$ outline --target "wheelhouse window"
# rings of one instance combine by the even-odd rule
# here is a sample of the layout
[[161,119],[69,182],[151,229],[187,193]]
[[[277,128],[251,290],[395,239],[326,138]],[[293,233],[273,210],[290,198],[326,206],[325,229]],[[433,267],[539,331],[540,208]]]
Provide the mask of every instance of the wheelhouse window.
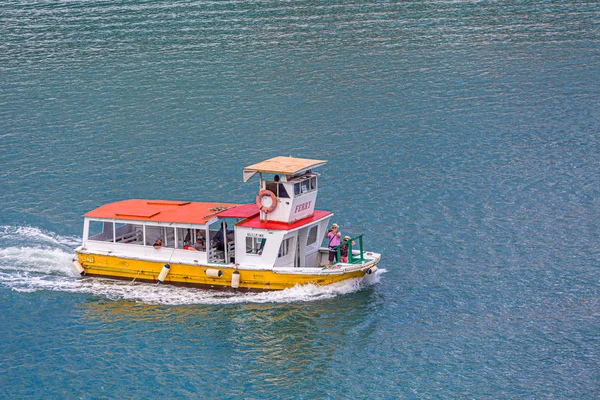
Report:
[[266,189],[269,190],[274,193],[277,197],[282,198],[288,198],[290,197],[286,189],[284,184],[273,181],[267,181],[266,184]]
[[284,185],[280,183],[279,182],[278,189],[278,197],[283,198],[288,198],[290,197],[287,192]]
[[308,192],[309,190],[309,185],[310,181],[308,180],[306,180],[301,182],[301,191],[303,194]]
[[265,186],[267,190],[271,191],[272,192],[277,195],[277,182],[269,181],[267,181]]
[[294,197],[297,197],[306,193],[316,190],[317,186],[316,177],[311,177],[298,182],[294,182]]

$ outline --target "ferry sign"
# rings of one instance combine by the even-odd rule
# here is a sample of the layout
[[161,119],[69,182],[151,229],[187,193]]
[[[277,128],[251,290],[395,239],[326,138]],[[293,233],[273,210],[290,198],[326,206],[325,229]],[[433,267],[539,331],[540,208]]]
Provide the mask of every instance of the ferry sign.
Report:
[[288,223],[307,217],[313,214],[317,195],[317,191],[316,190],[295,198],[293,202],[289,207],[289,216],[287,220]]
[[312,202],[312,200],[298,205],[297,205],[294,210],[294,214],[298,213],[305,210],[310,209],[310,206]]

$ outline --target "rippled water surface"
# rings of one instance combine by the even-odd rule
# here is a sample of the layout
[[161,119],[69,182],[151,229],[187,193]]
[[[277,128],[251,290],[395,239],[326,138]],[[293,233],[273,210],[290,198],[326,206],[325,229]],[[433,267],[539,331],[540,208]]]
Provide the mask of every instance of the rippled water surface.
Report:
[[[292,1],[64,1],[10,0],[0,3],[0,307],[0,398],[404,398],[408,399],[467,398],[597,398],[600,394],[600,231],[599,227],[600,193],[600,5],[595,1]],[[252,203],[257,182],[242,183],[241,168],[278,154],[325,159],[317,208],[333,211],[343,233],[365,235],[366,247],[383,254],[380,273],[366,281],[353,281],[322,288],[308,286],[275,293],[236,295],[150,285],[79,278],[69,264],[82,232],[82,214],[106,202],[134,198]]]

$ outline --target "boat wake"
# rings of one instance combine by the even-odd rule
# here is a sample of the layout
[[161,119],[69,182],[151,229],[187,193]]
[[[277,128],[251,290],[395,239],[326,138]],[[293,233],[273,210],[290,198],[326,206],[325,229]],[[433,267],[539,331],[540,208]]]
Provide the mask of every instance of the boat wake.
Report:
[[96,295],[113,300],[124,300],[152,304],[179,305],[204,304],[272,303],[285,303],[313,301],[327,299],[361,290],[379,282],[386,269],[380,269],[374,274],[361,279],[353,279],[325,286],[307,285],[299,286],[281,291],[257,293],[240,293],[213,291],[144,283],[116,281],[99,278],[81,278],[72,267],[71,262],[74,256],[74,249],[80,242],[80,238],[62,236],[31,227],[20,227],[0,226],[0,286],[20,292],[56,291]]

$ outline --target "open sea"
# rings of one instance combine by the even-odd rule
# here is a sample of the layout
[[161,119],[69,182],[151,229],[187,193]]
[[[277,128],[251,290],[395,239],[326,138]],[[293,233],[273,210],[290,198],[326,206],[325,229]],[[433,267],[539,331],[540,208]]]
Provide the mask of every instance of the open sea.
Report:
[[[182,0],[3,0],[0,9],[0,399],[94,399],[596,399],[600,397],[600,3],[595,0],[218,1]],[[256,294],[234,294],[78,277],[70,263],[82,236],[82,214],[105,203],[130,198],[253,203],[258,181],[242,182],[242,167],[279,155],[325,159],[317,208],[333,211],[343,234],[364,234],[366,248],[383,254],[379,273],[365,281]]]

